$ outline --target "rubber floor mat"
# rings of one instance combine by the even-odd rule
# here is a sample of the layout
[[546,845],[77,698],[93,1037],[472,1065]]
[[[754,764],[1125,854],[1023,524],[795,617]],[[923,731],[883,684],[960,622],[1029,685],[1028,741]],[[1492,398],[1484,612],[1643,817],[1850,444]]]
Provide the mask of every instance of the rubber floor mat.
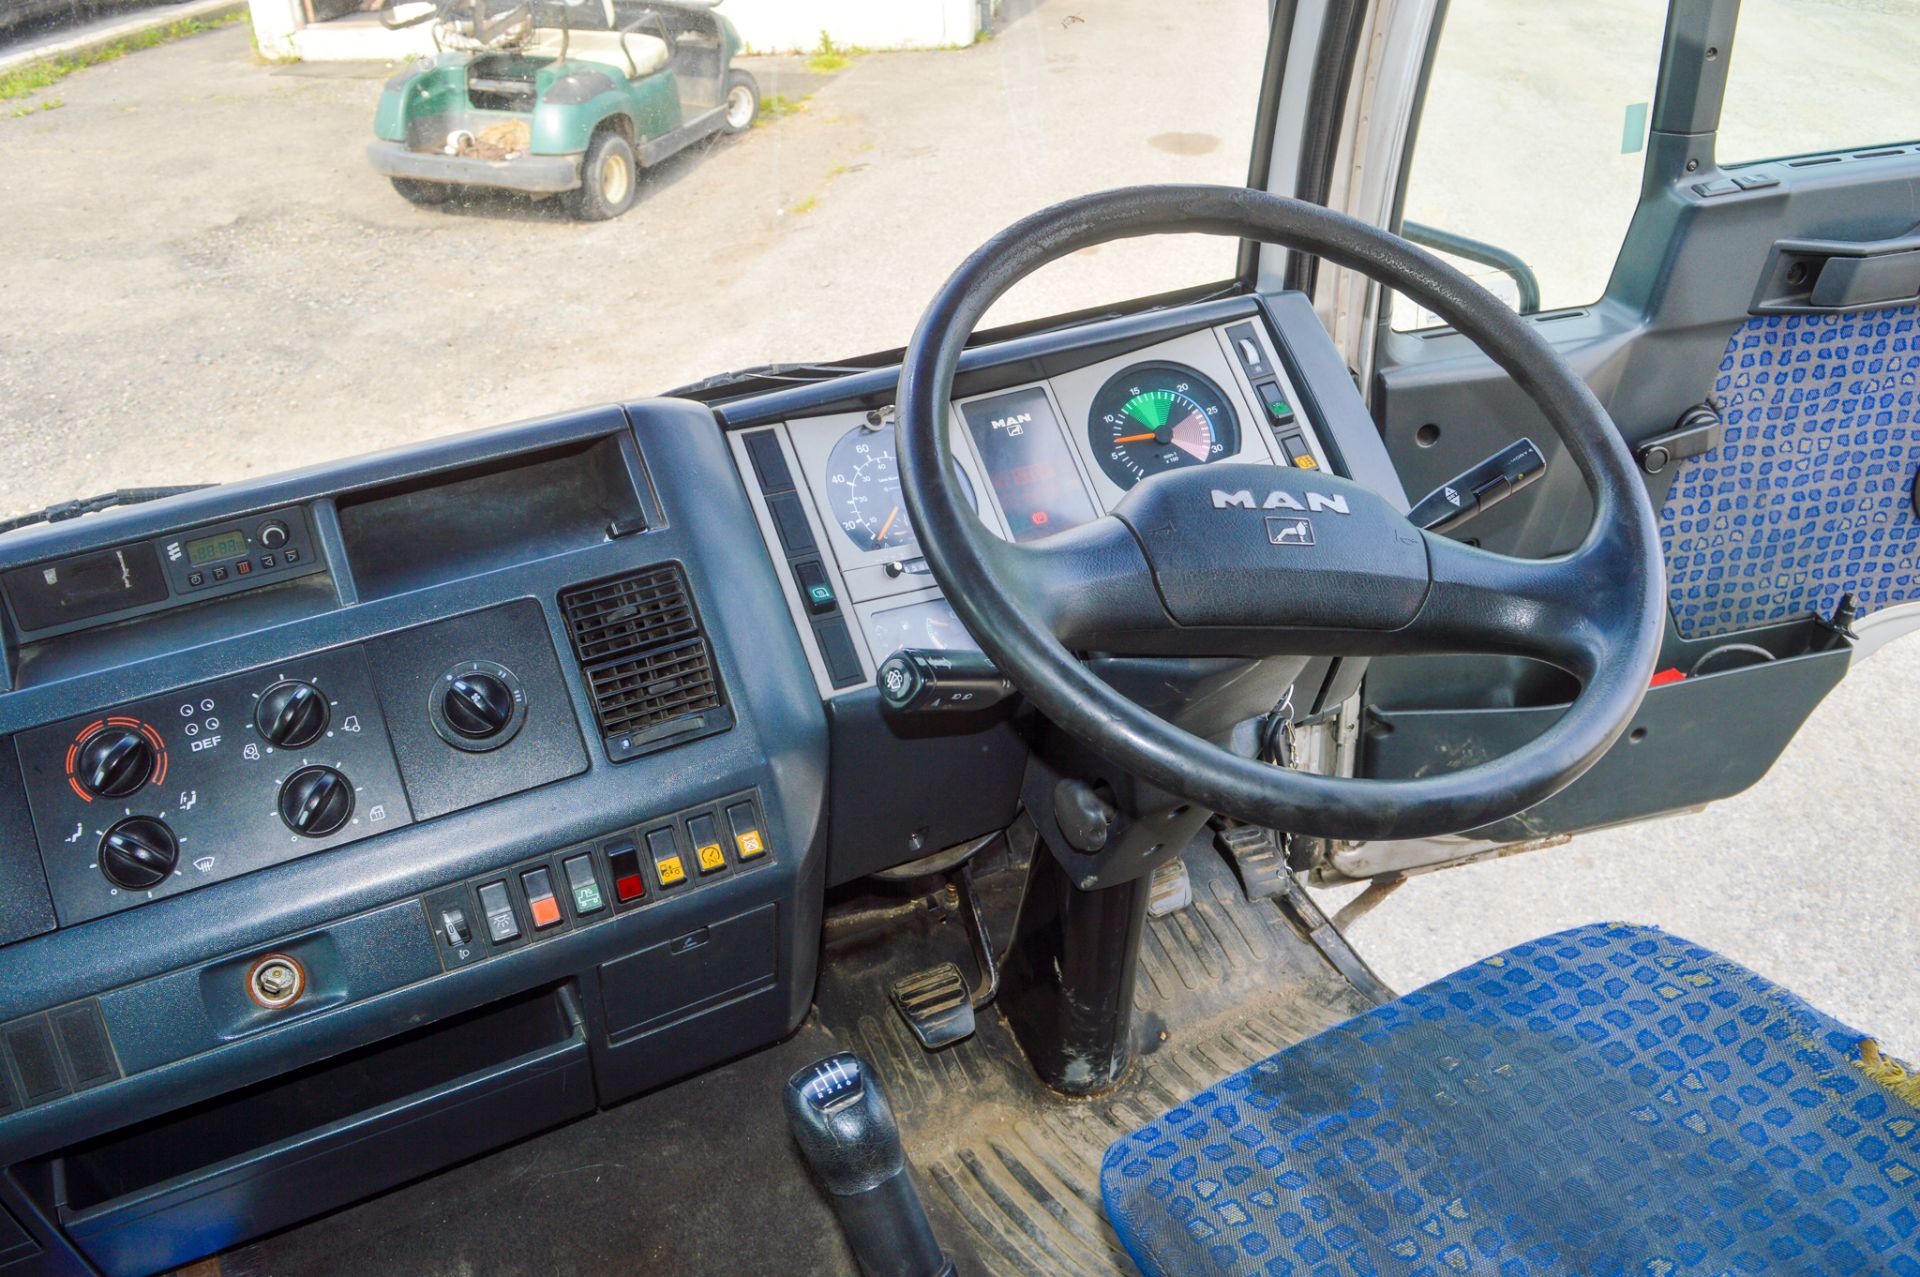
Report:
[[[975,1037],[932,1055],[921,1050],[906,1025],[872,992],[882,971],[897,968],[906,949],[958,944],[958,935],[893,936],[858,953],[830,953],[817,1003],[821,1027],[874,1065],[894,1105],[938,1235],[971,1272],[1000,1274],[1126,1274],[1135,1271],[1101,1212],[1098,1174],[1107,1145],[1209,1085],[1372,1006],[1294,935],[1273,903],[1247,903],[1225,862],[1203,844],[1187,854],[1195,899],[1186,909],[1148,923],[1135,1008],[1136,1065],[1119,1088],[1094,1100],[1068,1100],[1045,1089],[1033,1076],[1001,1016],[987,1012]],[[997,888],[1018,890],[1019,872],[995,875]]]

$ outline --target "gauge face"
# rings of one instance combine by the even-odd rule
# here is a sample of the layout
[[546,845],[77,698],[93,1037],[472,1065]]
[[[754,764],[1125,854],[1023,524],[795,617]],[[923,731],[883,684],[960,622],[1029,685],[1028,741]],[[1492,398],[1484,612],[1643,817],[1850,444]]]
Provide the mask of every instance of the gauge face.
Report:
[[[895,550],[917,552],[917,537],[907,516],[898,473],[895,425],[890,423],[876,430],[859,425],[848,431],[834,446],[828,461],[828,493],[832,517],[855,546],[864,551]],[[961,489],[970,507],[975,504],[972,488],[964,473],[960,472]]]
[[1090,444],[1103,471],[1118,486],[1126,490],[1153,474],[1237,455],[1240,448],[1239,424],[1230,402],[1217,385],[1192,368],[1169,362],[1146,362],[1123,369],[1104,384],[1094,399],[1088,428]]

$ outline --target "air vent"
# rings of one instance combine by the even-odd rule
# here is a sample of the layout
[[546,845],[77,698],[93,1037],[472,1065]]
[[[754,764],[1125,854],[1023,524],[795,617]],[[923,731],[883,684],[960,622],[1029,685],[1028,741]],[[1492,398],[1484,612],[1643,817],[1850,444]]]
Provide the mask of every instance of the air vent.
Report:
[[681,565],[671,563],[569,589],[560,595],[560,603],[610,757],[620,761],[727,728],[733,723]]

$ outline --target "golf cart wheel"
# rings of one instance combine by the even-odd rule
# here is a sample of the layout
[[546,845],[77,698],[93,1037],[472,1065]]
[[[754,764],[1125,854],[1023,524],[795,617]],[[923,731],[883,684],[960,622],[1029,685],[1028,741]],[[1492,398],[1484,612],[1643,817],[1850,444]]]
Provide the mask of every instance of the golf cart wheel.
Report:
[[731,71],[728,77],[725,101],[725,131],[731,134],[738,134],[751,128],[758,116],[760,108],[760,95],[756,80],[748,73],[741,71]]
[[392,178],[391,182],[397,193],[410,202],[418,206],[429,207],[442,205],[452,201],[457,193],[457,187],[446,183],[420,181],[402,178]]
[[582,184],[572,195],[572,206],[575,217],[587,221],[604,221],[620,216],[634,204],[638,194],[639,166],[634,147],[618,132],[609,127],[595,135],[582,164]]

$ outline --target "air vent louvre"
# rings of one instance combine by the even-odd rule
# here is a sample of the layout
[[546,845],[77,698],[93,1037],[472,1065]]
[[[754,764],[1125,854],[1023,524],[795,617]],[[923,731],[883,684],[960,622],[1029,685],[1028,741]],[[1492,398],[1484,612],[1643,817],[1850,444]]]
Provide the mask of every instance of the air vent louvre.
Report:
[[681,565],[671,563],[565,590],[559,599],[594,705],[596,718],[611,757],[621,760],[728,727],[732,720]]

